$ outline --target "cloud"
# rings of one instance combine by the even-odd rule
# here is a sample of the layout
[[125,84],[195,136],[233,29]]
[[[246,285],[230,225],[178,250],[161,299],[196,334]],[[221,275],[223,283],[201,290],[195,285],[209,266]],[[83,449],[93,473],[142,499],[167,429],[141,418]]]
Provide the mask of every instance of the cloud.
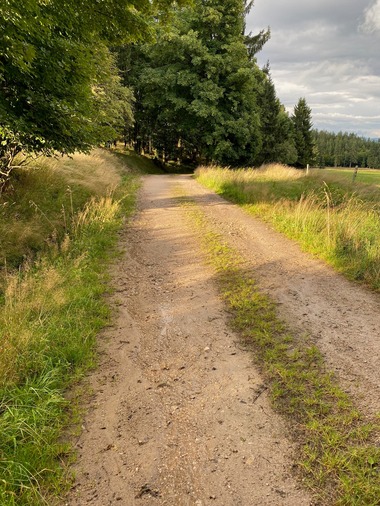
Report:
[[380,0],[377,0],[373,5],[366,8],[364,14],[364,20],[360,27],[364,32],[371,33],[378,31],[380,31]]
[[259,65],[263,65],[269,60],[273,79],[279,99],[290,113],[300,97],[305,97],[312,110],[314,126],[319,129],[356,132],[360,135],[371,137],[380,137],[380,60],[378,56],[378,32],[374,30],[380,30],[380,0],[356,0],[352,3],[345,0],[286,0],[255,0],[254,7],[247,19],[247,30],[256,33],[267,26],[271,27],[271,39],[257,56]]

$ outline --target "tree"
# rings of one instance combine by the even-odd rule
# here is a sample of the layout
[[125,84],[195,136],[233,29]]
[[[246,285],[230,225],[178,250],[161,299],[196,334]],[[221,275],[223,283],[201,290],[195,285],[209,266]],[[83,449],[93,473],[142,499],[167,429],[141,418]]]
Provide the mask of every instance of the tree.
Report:
[[[170,0],[103,0],[99,3],[88,0],[7,0],[0,4],[0,126],[0,181],[8,176],[15,156],[21,151],[50,154],[54,152],[71,153],[77,150],[87,150],[107,135],[114,135],[117,124],[112,117],[116,108],[120,117],[123,101],[126,106],[125,115],[130,121],[131,93],[123,88],[108,48],[112,44],[141,40],[153,35],[157,21],[163,10],[170,4]],[[106,100],[104,94],[110,92],[109,96]]]
[[313,161],[313,146],[312,129],[311,110],[308,106],[305,98],[300,98],[294,109],[294,112],[292,116],[292,120],[294,128],[294,137],[297,154],[297,158],[294,165],[301,168],[305,167]]
[[157,150],[166,156],[196,159],[202,161],[213,161],[224,164],[238,164],[251,163],[260,149],[261,143],[259,107],[257,103],[257,90],[260,85],[260,72],[255,61],[250,59],[244,33],[245,2],[241,0],[195,0],[195,7],[178,10],[170,31],[160,29],[156,45],[139,48],[134,52],[138,60],[131,59],[133,70],[126,75],[126,84],[132,84],[137,98],[135,142],[145,145],[150,138]]
[[350,167],[358,165],[364,167],[380,168],[380,144],[378,140],[362,138],[353,133],[341,132],[336,133],[332,132],[313,130],[313,140],[318,152],[317,164],[321,166],[339,166]]
[[261,149],[256,160],[257,164],[276,162],[290,164],[294,163],[297,157],[294,143],[292,122],[289,117],[284,107],[277,98],[274,84],[271,77],[268,63],[262,74],[262,86],[259,90],[259,98],[258,103],[260,107],[260,116],[262,143]]

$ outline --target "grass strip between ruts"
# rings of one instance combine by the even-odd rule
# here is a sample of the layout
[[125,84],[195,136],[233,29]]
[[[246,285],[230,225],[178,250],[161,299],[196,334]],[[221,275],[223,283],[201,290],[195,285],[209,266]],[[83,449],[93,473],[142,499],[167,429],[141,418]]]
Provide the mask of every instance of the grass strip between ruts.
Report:
[[[380,490],[380,455],[379,440],[380,426],[377,420],[369,420],[358,411],[349,397],[339,386],[334,375],[327,370],[321,354],[310,338],[292,336],[277,316],[275,305],[260,289],[254,281],[254,273],[247,269],[243,258],[223,240],[222,236],[213,230],[203,212],[189,197],[183,205],[189,218],[195,229],[210,263],[216,272],[220,291],[227,306],[232,314],[231,322],[235,330],[239,332],[246,345],[252,349],[255,361],[262,373],[269,388],[274,407],[287,419],[290,432],[299,446],[300,453],[296,463],[303,481],[320,504],[331,506],[374,506],[379,504]],[[182,190],[178,189],[177,194],[184,198]]]

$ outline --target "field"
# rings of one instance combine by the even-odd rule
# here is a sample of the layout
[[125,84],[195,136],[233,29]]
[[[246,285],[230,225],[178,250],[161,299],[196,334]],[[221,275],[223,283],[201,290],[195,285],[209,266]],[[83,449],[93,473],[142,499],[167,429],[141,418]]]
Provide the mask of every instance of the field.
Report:
[[376,178],[380,178],[380,171],[365,171],[362,176],[375,178],[376,184],[358,182],[352,183],[349,170],[329,169],[313,170],[309,173],[279,165],[271,165],[258,169],[248,169],[232,170],[213,167],[201,167],[196,172],[196,176],[200,182],[230,200],[243,206],[250,213],[272,224],[277,230],[298,241],[303,249],[322,258],[351,279],[364,283],[376,290],[380,290],[380,189]]
[[[380,170],[374,169],[365,169],[359,168],[357,174],[355,181],[358,183],[363,183],[375,185],[380,187]],[[344,176],[347,180],[352,181],[354,170],[354,168],[327,168],[323,169],[312,169],[312,172],[320,172],[322,175],[327,173],[329,175]]]

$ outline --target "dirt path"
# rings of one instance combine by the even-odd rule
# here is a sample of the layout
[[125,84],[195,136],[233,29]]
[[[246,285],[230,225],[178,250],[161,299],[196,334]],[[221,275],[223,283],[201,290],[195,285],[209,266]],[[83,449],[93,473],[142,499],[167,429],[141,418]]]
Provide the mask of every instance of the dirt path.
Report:
[[[187,194],[201,206],[213,225],[225,233],[226,238],[252,262],[263,285],[279,303],[280,310],[299,332],[311,332],[345,386],[353,392],[368,411],[380,410],[379,382],[379,297],[358,288],[343,280],[320,263],[300,253],[297,247],[246,215],[241,210],[203,189],[189,176],[151,176],[146,178],[140,200],[140,211],[122,239],[126,252],[115,273],[116,296],[114,301],[120,311],[114,326],[105,331],[101,345],[102,361],[98,371],[90,380],[94,391],[92,406],[78,444],[77,483],[64,503],[71,506],[89,504],[101,506],[112,505],[228,506],[311,505],[310,499],[291,474],[293,448],[287,439],[285,423],[270,409],[265,387],[251,362],[250,355],[239,347],[238,339],[228,327],[228,317],[217,295],[212,272],[205,264],[202,254],[185,218],[183,209],[173,197],[174,187],[183,185]],[[361,395],[364,387],[368,396]]]
[[278,303],[279,313],[294,331],[314,337],[316,344],[323,353],[330,368],[336,375],[346,391],[350,393],[364,412],[371,414],[380,413],[380,296],[347,280],[333,271],[322,262],[300,251],[298,245],[271,229],[264,223],[249,216],[237,206],[228,203],[216,195],[201,187],[195,181],[183,179],[183,183],[194,201],[203,208],[214,227],[249,261],[262,288]]

